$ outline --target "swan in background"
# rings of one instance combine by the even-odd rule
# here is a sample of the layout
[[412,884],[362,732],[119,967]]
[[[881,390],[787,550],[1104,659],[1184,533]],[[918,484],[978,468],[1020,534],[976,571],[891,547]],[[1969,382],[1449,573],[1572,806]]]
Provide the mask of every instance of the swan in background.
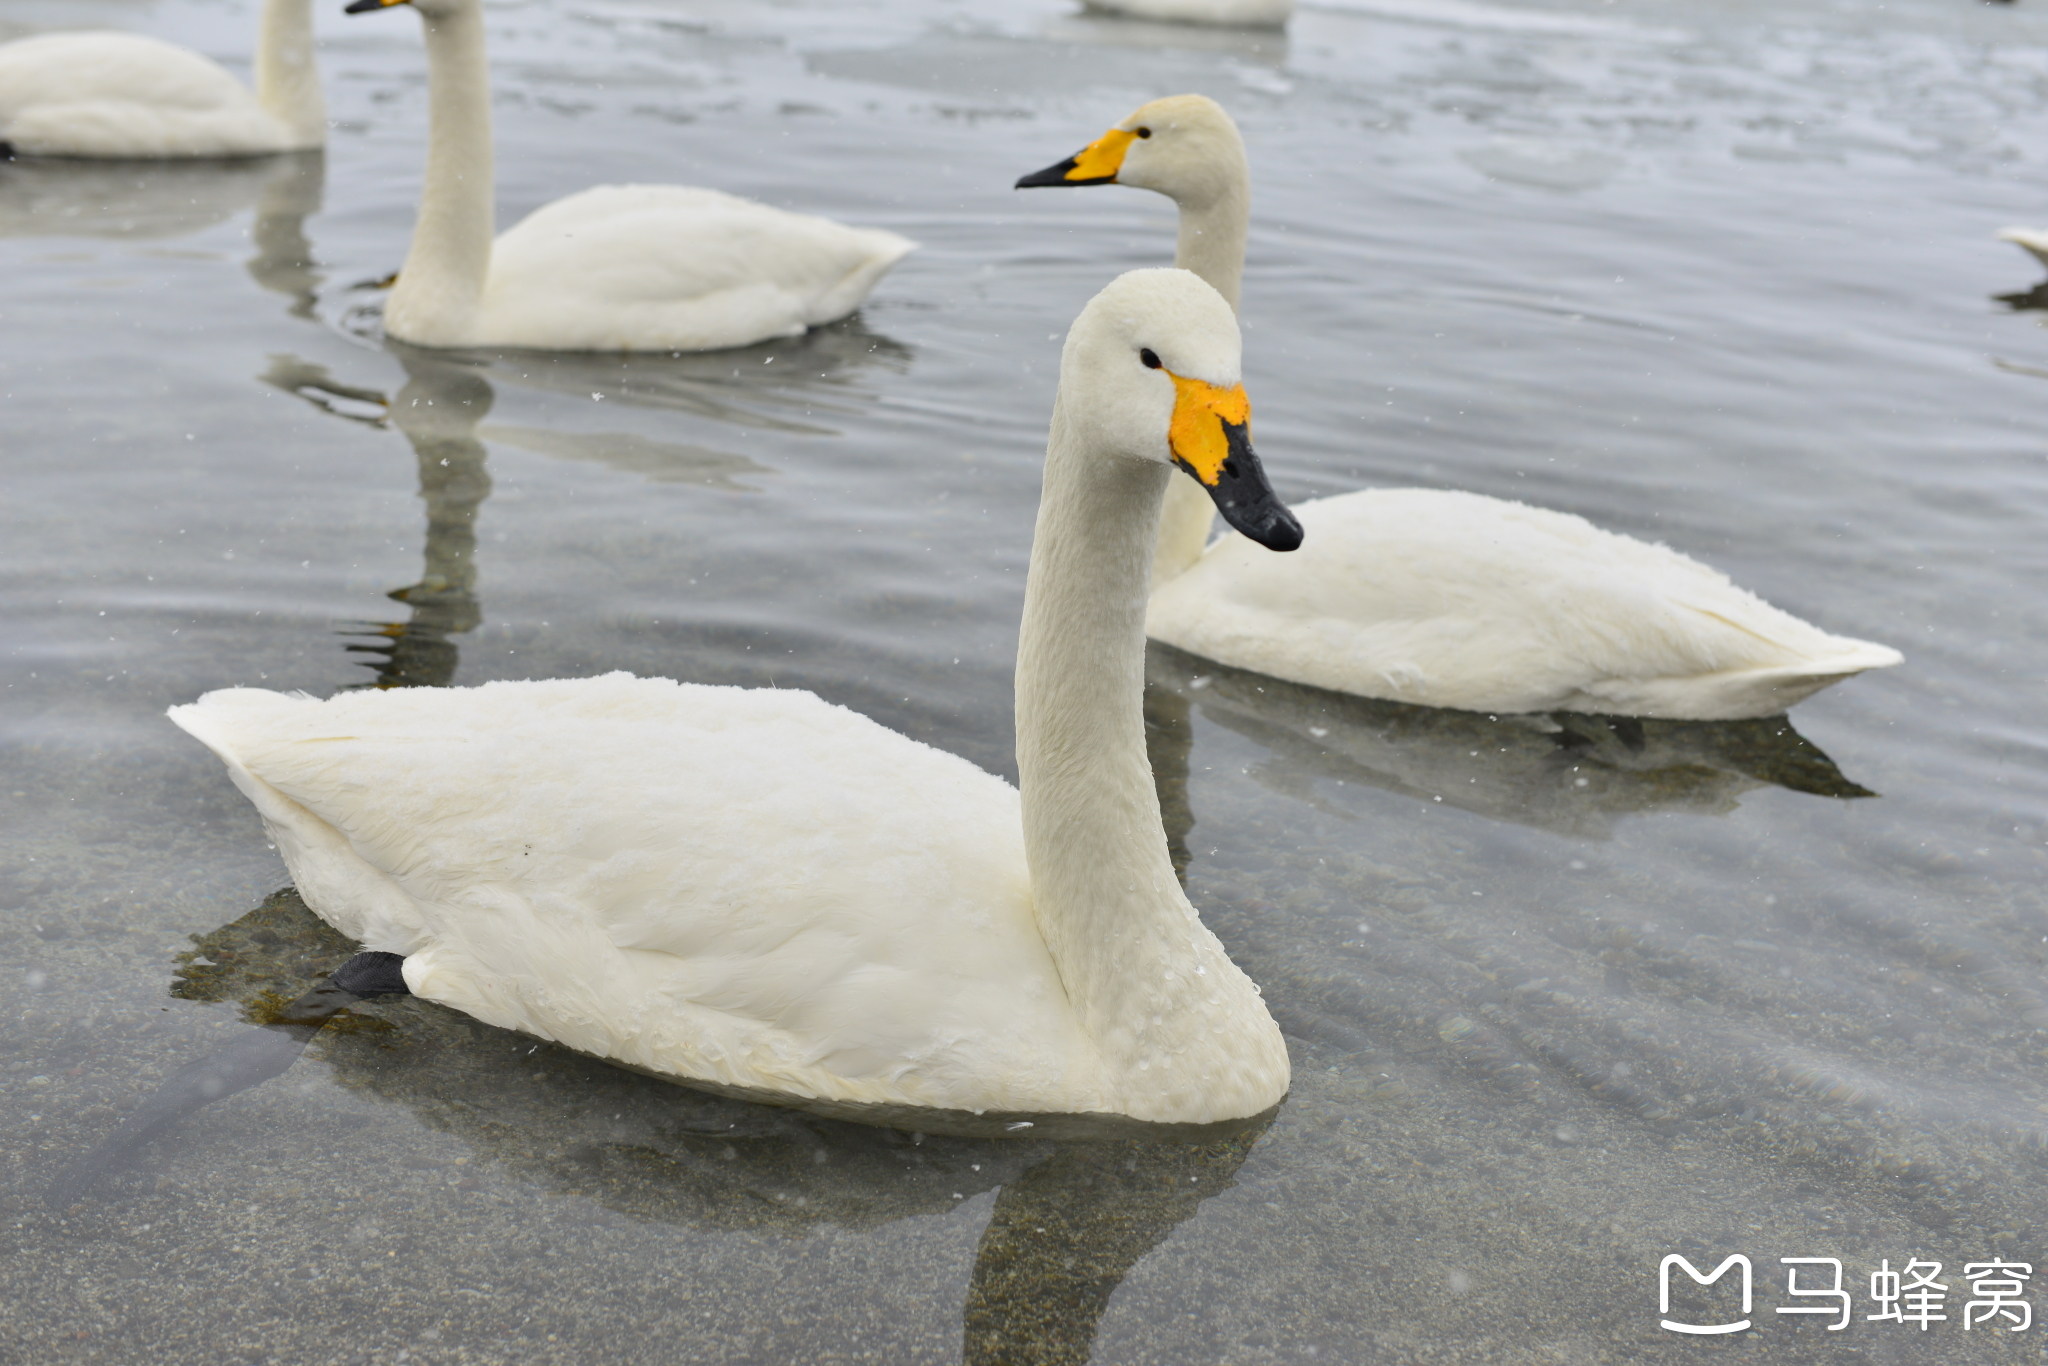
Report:
[[[1669,548],[1602,530],[1577,516],[1465,492],[1419,489],[1365,490],[1304,503],[1295,511],[1310,534],[1303,552],[1283,560],[1258,555],[1235,535],[1210,543],[1211,509],[1171,488],[1162,514],[1147,627],[1150,636],[1194,654],[1298,683],[1374,698],[1491,713],[1563,710],[1686,720],[1725,720],[1778,714],[1820,689],[1863,670],[1893,666],[1903,658],[1890,647],[1828,634],[1733,585],[1724,575]],[[1205,96],[1184,95],[1149,102],[1073,157],[1018,180],[1018,187],[1125,183],[1165,194],[1180,206],[1177,264],[1201,276],[1237,305],[1249,219],[1249,174],[1242,138],[1226,111]]]
[[543,206],[493,241],[493,165],[488,74],[480,0],[354,0],[346,10],[354,14],[412,3],[424,21],[430,85],[430,142],[419,213],[411,246],[384,310],[384,331],[394,338],[428,347],[496,346],[570,351],[715,350],[795,335],[853,313],[886,271],[916,246],[900,235],[787,212],[710,189],[652,185],[599,186]]
[[1170,863],[1142,732],[1145,579],[1161,496],[1176,464],[1196,477],[1239,531],[1279,551],[1299,544],[1300,528],[1274,498],[1249,441],[1237,325],[1228,303],[1189,272],[1145,269],[1113,281],[1077,318],[1064,348],[1019,642],[1016,722],[1020,788],[805,692],[690,685],[631,676],[346,694],[324,701],[251,689],[218,690],[170,716],[213,750],[264,817],[308,906],[377,956],[401,954],[404,987],[481,1019],[680,1081],[904,1128],[1002,1132],[1015,1114],[1200,1124],[1258,1116],[1283,1098],[1290,1074],[1285,1046],[1257,991],[1182,895]]
[[1294,11],[1294,0],[1084,0],[1086,10],[1150,20],[1234,27],[1280,27],[1286,24]]
[[149,36],[116,32],[54,32],[0,44],[0,145],[21,156],[147,159],[238,157],[321,148],[326,142],[326,111],[315,62],[310,0],[265,0],[256,55],[254,93],[205,56]]
[[1996,235],[1997,239],[2017,245],[2027,252],[2044,266],[2048,266],[2048,230],[2015,226],[2002,228]]

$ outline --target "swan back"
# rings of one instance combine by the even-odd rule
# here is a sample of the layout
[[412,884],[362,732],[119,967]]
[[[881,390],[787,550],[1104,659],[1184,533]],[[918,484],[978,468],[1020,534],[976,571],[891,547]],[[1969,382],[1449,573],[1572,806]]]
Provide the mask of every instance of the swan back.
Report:
[[1303,504],[1298,511],[1316,549],[1315,574],[1276,574],[1269,558],[1227,537],[1153,597],[1149,626],[1153,636],[1190,652],[1303,683],[1371,697],[1481,711],[1574,710],[1689,719],[1723,719],[1774,714],[1845,675],[1900,662],[1896,650],[1824,632],[1734,585],[1726,576],[1667,547],[1602,530],[1581,517],[1465,492],[1407,489],[1365,491]]

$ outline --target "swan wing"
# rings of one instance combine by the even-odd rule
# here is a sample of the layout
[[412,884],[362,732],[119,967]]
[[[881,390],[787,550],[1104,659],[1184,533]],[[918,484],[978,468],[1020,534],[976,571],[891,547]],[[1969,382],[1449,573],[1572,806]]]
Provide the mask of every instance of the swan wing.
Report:
[[1211,546],[1192,569],[1161,586],[1152,599],[1147,630],[1169,644],[1229,664],[1341,692],[1493,713],[1564,709],[1689,719],[1773,715],[1839,678],[1901,661],[1893,649],[1824,632],[1733,585],[1724,575],[1668,548],[1602,530],[1576,516],[1468,493],[1428,490],[1370,490],[1299,505],[1305,544],[1290,557],[1266,556],[1233,534]]
[[211,60],[189,50],[143,35],[106,32],[66,32],[40,35],[0,45],[0,136],[25,154],[94,157],[187,157],[243,155],[280,150],[291,144],[283,125],[260,106],[251,91]]
[[828,1099],[981,1109],[1050,1109],[1086,1083],[1091,1059],[1034,920],[1015,789],[958,758],[916,743],[808,693],[695,686],[618,674],[596,679],[346,694],[324,702],[241,688],[210,694],[171,716],[220,755],[266,819],[309,906],[370,947],[403,953],[414,991],[486,1020],[662,1074]]
[[887,231],[852,228],[823,218],[794,214],[713,190],[670,186],[628,185],[595,187],[536,210],[497,239],[485,287],[478,335],[492,344],[581,350],[718,349],[794,334],[852,313],[882,276],[916,244]]

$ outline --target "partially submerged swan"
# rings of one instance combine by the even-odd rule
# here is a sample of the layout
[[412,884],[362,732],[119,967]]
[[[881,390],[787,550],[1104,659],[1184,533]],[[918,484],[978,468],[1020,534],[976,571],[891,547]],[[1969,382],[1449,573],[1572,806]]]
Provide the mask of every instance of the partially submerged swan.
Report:
[[314,57],[310,0],[265,0],[258,41],[253,92],[211,60],[193,51],[144,35],[99,31],[47,33],[0,44],[0,144],[23,156],[148,159],[236,157],[320,148],[326,141],[326,113]]
[[[1304,503],[1295,510],[1310,535],[1302,552],[1283,561],[1259,555],[1234,535],[1209,544],[1212,509],[1172,488],[1162,517],[1147,626],[1152,637],[1206,658],[1305,684],[1375,698],[1492,713],[1567,710],[1689,720],[1718,720],[1773,715],[1848,675],[1901,662],[1892,648],[1826,633],[1732,584],[1723,574],[1673,550],[1599,529],[1581,517],[1471,493],[1417,489],[1365,490]],[[1180,206],[1177,264],[1202,276],[1236,306],[1249,219],[1249,174],[1236,125],[1215,101],[1191,94],[1149,102],[1073,157],[1017,181],[1019,186],[1127,184],[1164,193]]]
[[619,674],[590,679],[342,694],[325,702],[245,688],[215,692],[169,715],[218,754],[263,816],[308,906],[372,951],[402,955],[405,986],[481,1019],[678,1080],[880,1122],[934,1130],[1001,1115],[1084,1115],[1196,1124],[1253,1117],[1279,1102],[1289,1082],[1286,1048],[1258,993],[1182,895],[1169,860],[1142,733],[1144,587],[1160,498],[1176,464],[1197,477],[1235,527],[1274,550],[1298,545],[1301,529],[1273,497],[1249,441],[1236,323],[1224,299],[1188,272],[1146,269],[1117,279],[1082,311],[1065,342],[1016,665],[1019,789],[806,692],[700,686]]
[[412,4],[424,22],[430,85],[430,143],[419,213],[411,247],[384,309],[384,331],[394,338],[427,347],[495,346],[573,351],[714,350],[794,335],[853,313],[884,274],[917,244],[896,234],[788,212],[714,190],[660,185],[597,186],[544,206],[493,240],[493,155],[481,0],[353,0],[349,14]]

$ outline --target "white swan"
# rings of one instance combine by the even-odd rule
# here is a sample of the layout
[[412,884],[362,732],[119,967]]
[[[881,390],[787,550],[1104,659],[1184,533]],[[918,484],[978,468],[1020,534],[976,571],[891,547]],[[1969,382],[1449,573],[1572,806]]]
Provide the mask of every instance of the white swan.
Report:
[[1293,14],[1295,0],[1084,0],[1085,9],[1137,18],[1173,22],[1235,27],[1283,27]]
[[[1491,713],[1569,710],[1673,719],[1714,720],[1773,715],[1846,676],[1902,661],[1890,647],[1828,634],[1733,585],[1723,574],[1671,549],[1602,530],[1580,517],[1471,493],[1413,489],[1360,491],[1304,503],[1295,510],[1310,535],[1302,553],[1280,560],[1256,555],[1234,535],[1208,545],[1211,508],[1170,489],[1156,552],[1148,630],[1153,637],[1203,657],[1301,683],[1369,697]],[[1126,184],[1161,192],[1180,205],[1177,264],[1202,276],[1236,306],[1249,219],[1249,177],[1243,142],[1229,114],[1207,97],[1188,95],[1149,102],[1075,156],[1018,180],[1018,186]]]
[[205,56],[152,37],[115,32],[55,32],[0,44],[0,141],[24,156],[155,159],[249,156],[322,147],[326,139],[326,112],[315,62],[310,0],[265,0],[256,55],[254,93]]
[[430,141],[419,214],[410,249],[384,309],[384,331],[397,339],[428,347],[498,346],[572,351],[713,350],[795,335],[853,312],[887,271],[917,244],[891,232],[850,228],[826,219],[795,214],[709,189],[651,185],[602,186],[545,205],[493,240],[493,183],[488,71],[480,0],[353,0],[351,14],[412,3],[424,21],[430,84]]
[[213,693],[169,715],[218,754],[261,813],[309,906],[370,949],[401,954],[408,988],[485,1020],[671,1078],[907,1127],[948,1127],[944,1112],[1112,1116],[1196,1124],[1252,1116],[1279,1102],[1289,1082],[1287,1051],[1254,986],[1200,921],[1173,876],[1145,751],[1141,710],[1145,581],[1160,498],[1176,463],[1201,477],[1235,526],[1286,550],[1301,531],[1273,498],[1248,442],[1237,329],[1229,305],[1191,273],[1149,269],[1116,280],[1081,313],[1064,347],[1015,676],[1020,792],[972,766],[803,692],[698,686],[617,674],[591,679],[344,694],[325,701],[242,688]]
[[2048,266],[2048,230],[2016,226],[2011,226],[2000,230],[1996,235],[1998,239],[2019,246],[2044,266]]

